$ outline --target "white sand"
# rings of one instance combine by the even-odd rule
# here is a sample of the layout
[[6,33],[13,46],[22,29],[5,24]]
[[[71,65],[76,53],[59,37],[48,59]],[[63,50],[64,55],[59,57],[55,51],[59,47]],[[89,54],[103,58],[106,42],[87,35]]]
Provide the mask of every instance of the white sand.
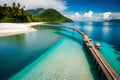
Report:
[[11,35],[24,33],[36,31],[36,29],[35,29],[30,26],[36,25],[45,24],[42,22],[34,22],[30,23],[0,23],[0,37],[3,36],[7,36]]

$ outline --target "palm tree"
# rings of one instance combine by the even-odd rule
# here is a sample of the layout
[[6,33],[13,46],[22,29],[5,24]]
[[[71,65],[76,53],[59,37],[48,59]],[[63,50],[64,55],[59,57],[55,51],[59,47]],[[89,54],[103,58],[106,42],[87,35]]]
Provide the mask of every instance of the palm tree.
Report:
[[4,15],[7,15],[8,13],[8,8],[6,3],[4,4],[3,5],[3,10],[2,11]]
[[5,4],[3,4],[4,7],[8,7],[7,6],[6,2]]
[[21,6],[19,2],[17,6],[20,10],[20,8]]
[[14,3],[13,1],[12,7],[16,7],[15,1]]
[[10,6],[8,8],[8,12],[7,17],[12,17],[12,12],[11,14],[12,10]]
[[24,10],[25,6],[23,6],[21,10],[22,10],[22,15],[24,15]]
[[23,6],[23,9],[25,9],[25,6]]

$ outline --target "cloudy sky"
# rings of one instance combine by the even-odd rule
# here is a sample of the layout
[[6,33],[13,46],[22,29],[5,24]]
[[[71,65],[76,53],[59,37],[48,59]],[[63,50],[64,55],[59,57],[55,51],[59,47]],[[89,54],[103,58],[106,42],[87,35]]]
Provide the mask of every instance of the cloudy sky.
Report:
[[21,5],[25,5],[27,7],[24,9],[30,9],[41,8],[45,8],[45,9],[49,8],[53,8],[59,11],[66,16],[76,21],[96,21],[105,20],[114,19],[112,18],[116,19],[120,19],[120,7],[119,9],[120,4],[120,0],[0,0],[0,5],[2,5],[6,3],[9,5],[10,5],[14,2],[19,3],[21,3]]

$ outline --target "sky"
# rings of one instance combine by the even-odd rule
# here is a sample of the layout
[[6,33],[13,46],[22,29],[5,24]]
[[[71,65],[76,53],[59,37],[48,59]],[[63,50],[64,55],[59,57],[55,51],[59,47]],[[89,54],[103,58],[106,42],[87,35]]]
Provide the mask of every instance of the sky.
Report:
[[120,4],[120,0],[0,0],[0,5],[2,5],[6,3],[9,5],[10,5],[14,2],[19,3],[21,3],[21,5],[25,5],[25,9],[30,9],[43,8],[47,9],[48,8],[53,8],[61,12],[63,15],[68,17],[74,20],[75,21],[99,21],[103,20],[116,19],[120,19],[120,7],[119,9]]

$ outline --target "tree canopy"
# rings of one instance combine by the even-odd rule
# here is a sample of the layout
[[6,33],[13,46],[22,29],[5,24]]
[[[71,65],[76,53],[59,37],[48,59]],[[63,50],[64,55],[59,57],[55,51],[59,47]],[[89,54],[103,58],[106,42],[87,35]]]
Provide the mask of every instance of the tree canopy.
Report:
[[72,20],[64,16],[59,12],[53,9],[49,9],[45,10],[45,11],[41,13],[36,15],[37,17],[41,19],[41,21],[46,22],[72,22]]
[[[0,6],[0,22],[13,22],[17,23],[22,22],[42,22],[40,21],[45,22],[72,22],[72,20],[64,16],[59,12],[53,9],[49,9],[45,10],[41,9],[42,8],[35,10],[29,10],[28,12],[24,10],[25,6],[21,6],[21,4],[19,3],[16,4],[14,1],[13,4],[11,6],[7,6],[7,4],[3,4],[3,6]],[[33,14],[29,14],[32,13],[36,13],[35,15]]]
[[28,22],[37,21],[41,21],[39,20],[24,10],[25,6],[21,6],[19,2],[17,5],[14,1],[12,5],[13,6],[7,6],[7,4],[5,4],[2,6],[0,6],[0,22]]

